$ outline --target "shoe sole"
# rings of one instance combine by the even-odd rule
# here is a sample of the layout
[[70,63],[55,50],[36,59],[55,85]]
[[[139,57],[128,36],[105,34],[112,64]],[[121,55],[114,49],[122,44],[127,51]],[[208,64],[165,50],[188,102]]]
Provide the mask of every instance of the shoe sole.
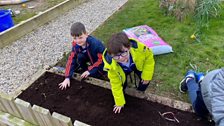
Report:
[[181,87],[182,83],[187,79],[185,78],[183,79],[182,79],[179,85],[179,91],[182,93],[187,93],[183,91],[182,91]]

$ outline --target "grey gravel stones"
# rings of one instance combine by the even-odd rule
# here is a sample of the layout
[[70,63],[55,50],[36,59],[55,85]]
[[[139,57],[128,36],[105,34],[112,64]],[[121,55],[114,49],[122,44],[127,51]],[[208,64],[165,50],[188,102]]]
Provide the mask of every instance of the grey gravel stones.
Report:
[[13,44],[2,49],[0,49],[0,91],[9,94],[13,93],[17,88],[29,82],[33,74],[37,72],[39,69],[43,69],[43,66],[50,66],[55,64],[62,58],[64,53],[70,52],[72,38],[69,31],[71,25],[75,22],[79,21],[83,23],[86,27],[88,32],[92,32],[125,3],[129,0],[88,0],[88,1],[80,5],[66,13],[54,20],[42,26],[30,33],[26,35],[22,38],[14,42]]

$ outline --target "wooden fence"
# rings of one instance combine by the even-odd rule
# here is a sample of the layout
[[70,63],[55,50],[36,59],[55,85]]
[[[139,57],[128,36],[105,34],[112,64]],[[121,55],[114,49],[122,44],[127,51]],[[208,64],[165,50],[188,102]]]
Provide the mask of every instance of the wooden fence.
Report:
[[25,84],[16,91],[13,95],[9,95],[2,93],[0,95],[0,126],[50,126],[90,126],[86,124],[77,120],[72,123],[71,118],[56,112],[53,112],[51,115],[49,110],[40,106],[35,105],[31,106],[29,102],[16,98],[19,94],[21,94],[23,90],[27,89],[31,84],[46,72],[45,70],[41,70],[36,73],[33,77],[29,83]]

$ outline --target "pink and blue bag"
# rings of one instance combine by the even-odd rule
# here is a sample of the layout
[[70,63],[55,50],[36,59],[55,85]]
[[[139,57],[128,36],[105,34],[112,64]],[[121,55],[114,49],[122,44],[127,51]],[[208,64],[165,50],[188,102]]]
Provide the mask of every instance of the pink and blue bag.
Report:
[[128,38],[133,38],[141,42],[151,49],[152,49],[153,54],[156,55],[164,54],[173,52],[172,47],[159,37],[157,33],[150,27],[146,25],[140,25],[142,26],[138,26],[130,28],[124,29],[123,31],[127,34]]

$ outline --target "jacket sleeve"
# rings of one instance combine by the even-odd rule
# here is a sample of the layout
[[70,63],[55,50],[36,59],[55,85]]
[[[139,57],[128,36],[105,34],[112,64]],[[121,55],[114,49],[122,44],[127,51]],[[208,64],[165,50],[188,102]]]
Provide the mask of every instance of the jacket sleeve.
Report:
[[74,46],[72,50],[72,51],[69,56],[68,59],[66,66],[65,73],[65,78],[71,78],[73,74],[76,67],[77,67],[75,55],[76,55],[76,50],[75,52]]
[[216,75],[215,79],[211,82],[212,84],[212,99],[211,97],[212,115],[214,120],[217,126],[223,126],[224,124],[224,108],[223,110],[224,103],[224,99],[223,101],[224,95],[224,69],[223,67],[221,71],[220,69],[220,72]]
[[90,73],[90,75],[95,74],[99,69],[102,70],[103,70],[103,64],[102,55],[104,51],[105,48],[101,42],[99,42],[97,46],[96,52],[93,52],[97,54],[97,58],[98,58],[96,62],[94,63],[92,64],[94,65],[89,66],[88,69]]
[[110,70],[108,72],[108,77],[110,80],[111,88],[115,103],[116,106],[122,106],[126,103],[125,100],[123,90],[122,82],[119,77],[114,71]]
[[145,54],[144,52],[145,56],[145,60],[143,66],[142,75],[142,79],[145,80],[152,80],[153,75],[154,71],[154,66],[155,62],[153,56],[153,54],[151,50],[145,46],[144,48]]

